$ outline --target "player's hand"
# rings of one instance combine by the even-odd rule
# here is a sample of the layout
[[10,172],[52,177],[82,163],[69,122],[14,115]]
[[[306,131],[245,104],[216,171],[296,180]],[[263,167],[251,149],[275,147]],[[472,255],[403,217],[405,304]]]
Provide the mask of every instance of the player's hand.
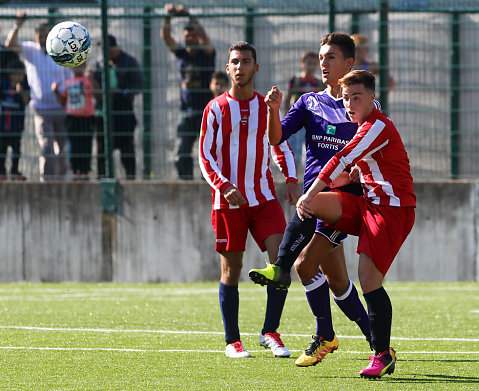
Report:
[[168,3],[164,5],[164,11],[166,15],[175,15],[176,13],[176,7],[172,4]]
[[353,166],[350,173],[349,174],[349,178],[352,184],[353,183],[360,183],[360,171],[358,166],[356,165],[354,166]]
[[16,83],[16,91],[17,93],[21,93],[23,89],[21,83]]
[[17,25],[20,26],[25,22],[26,18],[26,12],[24,11],[18,11],[16,15],[17,20],[16,21]]
[[298,198],[297,183],[291,182],[287,182],[285,188],[284,195],[284,199],[291,205],[295,205],[298,200]]
[[52,82],[51,87],[51,91],[53,92],[57,92],[59,88],[59,84],[56,82]]
[[246,203],[246,201],[239,190],[234,186],[232,185],[225,190],[223,194],[226,199],[230,205],[234,206],[238,206],[242,205]]
[[303,222],[305,219],[313,217],[314,215],[310,207],[310,202],[312,198],[305,193],[298,200],[296,204],[297,212],[298,216]]
[[184,5],[177,5],[175,8],[175,14],[178,16],[188,16],[189,14],[188,10],[186,9]]
[[281,106],[282,98],[282,94],[280,90],[275,86],[273,86],[269,92],[267,94],[264,100],[265,102],[270,108],[271,109],[279,111]]

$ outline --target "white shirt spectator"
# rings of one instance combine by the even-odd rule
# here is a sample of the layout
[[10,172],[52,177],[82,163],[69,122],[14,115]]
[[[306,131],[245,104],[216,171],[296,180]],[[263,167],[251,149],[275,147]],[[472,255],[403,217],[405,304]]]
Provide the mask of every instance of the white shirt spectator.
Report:
[[54,94],[51,90],[51,86],[52,82],[58,82],[61,90],[63,90],[65,80],[74,76],[72,70],[55,64],[48,54],[42,50],[39,44],[31,41],[19,42],[21,49],[20,53],[25,62],[28,80],[31,90],[31,100],[30,105],[36,110],[65,110],[58,102]]

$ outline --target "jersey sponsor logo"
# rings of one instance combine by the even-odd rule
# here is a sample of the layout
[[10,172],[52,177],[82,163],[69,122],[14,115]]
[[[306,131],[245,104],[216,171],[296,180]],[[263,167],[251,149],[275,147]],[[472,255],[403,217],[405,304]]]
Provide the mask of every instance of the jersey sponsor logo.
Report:
[[335,135],[336,131],[336,126],[329,124],[327,125],[326,134],[331,135]]
[[318,148],[334,150],[334,151],[338,151],[340,150],[339,145],[335,144],[326,143],[318,142]]
[[[330,136],[322,135],[312,135],[312,141],[318,142],[317,143],[318,148],[334,150],[335,151],[339,151],[349,142],[346,140]],[[335,131],[336,127],[333,126]]]
[[249,115],[249,109],[240,109],[241,120],[241,124],[243,125],[247,124]]
[[216,239],[216,242],[219,243],[227,243],[228,241],[228,239]]

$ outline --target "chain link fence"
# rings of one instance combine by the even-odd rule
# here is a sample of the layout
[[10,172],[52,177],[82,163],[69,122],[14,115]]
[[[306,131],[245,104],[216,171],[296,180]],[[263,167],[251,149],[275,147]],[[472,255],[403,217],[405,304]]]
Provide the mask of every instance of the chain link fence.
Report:
[[[182,3],[204,28],[216,52],[214,70],[224,71],[229,47],[235,41],[246,40],[256,45],[260,70],[255,79],[255,89],[263,95],[275,84],[285,93],[292,76],[300,72],[300,58],[305,51],[318,51],[320,38],[331,30],[362,35],[368,39],[368,57],[372,64],[376,63],[379,77],[379,96],[384,109],[393,120],[402,136],[410,158],[413,176],[417,179],[478,178],[479,174],[478,78],[479,1],[403,0],[377,1],[310,1],[292,2],[279,0],[215,2],[200,0]],[[12,0],[0,7],[0,25],[4,42],[15,21],[18,11],[26,11],[26,20],[18,33],[18,41],[32,41],[36,25],[44,22],[55,23],[66,20],[74,20],[84,25],[92,35],[93,46],[87,66],[94,69],[96,64],[105,65],[106,61],[102,59],[102,20],[107,20],[107,32],[115,37],[117,46],[138,61],[142,79],[142,89],[134,98],[133,112],[137,122],[133,137],[134,149],[125,151],[112,148],[105,150],[105,154],[112,152],[114,171],[111,175],[121,179],[127,177],[122,156],[134,157],[136,164],[134,178],[139,179],[177,179],[178,175],[175,163],[178,158],[177,122],[180,115],[180,75],[175,58],[159,34],[165,19],[164,2],[139,0],[77,1],[67,6],[61,2],[19,1]],[[32,108],[27,106],[21,149],[19,169],[29,179],[40,180],[39,162],[40,149],[35,130]],[[171,21],[171,36],[181,45],[187,16],[172,16]],[[90,179],[94,180],[99,176],[98,163],[103,154],[98,149],[97,138],[93,136]],[[202,178],[197,164],[197,147],[195,142],[192,151],[194,166],[193,178]],[[69,180],[75,177],[70,168],[62,178]],[[12,153],[9,148],[6,163],[8,170]],[[98,112],[100,123],[104,112]]]

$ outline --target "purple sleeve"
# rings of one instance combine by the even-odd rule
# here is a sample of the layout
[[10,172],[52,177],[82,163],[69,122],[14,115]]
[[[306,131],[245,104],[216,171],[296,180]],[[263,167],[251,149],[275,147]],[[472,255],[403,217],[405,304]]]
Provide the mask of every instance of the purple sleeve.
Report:
[[305,126],[305,120],[307,115],[307,111],[306,106],[304,100],[305,95],[301,96],[297,102],[293,105],[284,118],[281,122],[282,126],[282,137],[280,143],[286,140],[292,135],[296,133],[300,130]]

